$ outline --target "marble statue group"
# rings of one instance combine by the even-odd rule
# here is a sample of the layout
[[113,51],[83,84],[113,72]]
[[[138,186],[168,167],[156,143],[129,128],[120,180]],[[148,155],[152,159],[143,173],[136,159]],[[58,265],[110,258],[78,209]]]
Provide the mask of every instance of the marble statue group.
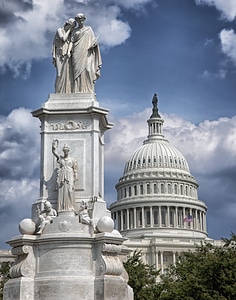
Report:
[[75,19],[71,18],[67,20],[63,26],[58,29],[55,35],[52,49],[53,63],[56,68],[57,74],[55,85],[55,93],[94,93],[94,82],[100,77],[101,57],[98,42],[91,27],[83,25],[86,19],[84,14],[80,13],[75,16]]

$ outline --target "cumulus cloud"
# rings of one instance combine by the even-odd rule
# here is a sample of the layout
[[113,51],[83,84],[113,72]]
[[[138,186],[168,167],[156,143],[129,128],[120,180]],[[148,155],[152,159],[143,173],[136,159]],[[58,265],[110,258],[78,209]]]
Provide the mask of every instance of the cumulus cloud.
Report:
[[[230,118],[220,118],[214,121],[206,120],[200,124],[196,125],[173,114],[169,115],[163,114],[164,121],[164,133],[167,139],[185,155],[194,173],[201,174],[212,174],[217,173],[231,167],[234,160],[236,165],[236,117]],[[151,110],[146,108],[143,112],[124,117],[113,121],[115,125],[113,129],[107,133],[106,156],[107,163],[112,167],[112,161],[116,156],[115,164],[124,166],[125,163],[136,148],[142,145],[143,141],[147,139],[148,129],[146,121],[150,116]],[[219,163],[215,164],[216,160]]]
[[227,55],[232,61],[236,66],[236,35],[233,29],[223,29],[220,33],[219,35],[221,43],[221,48],[223,53]]
[[165,130],[167,138],[179,149],[181,150],[190,163],[196,174],[214,174],[232,166],[232,161],[234,161],[236,157],[236,143],[234,139],[236,138],[236,117],[230,118],[220,118],[217,120],[212,121],[206,120],[198,125],[193,124],[177,117],[174,115],[172,121],[168,116],[166,119],[166,125]]
[[221,14],[222,18],[223,18],[229,21],[233,21],[235,19],[236,15],[236,4],[235,0],[226,0],[228,1],[222,0],[195,0],[197,4],[201,4],[201,5],[205,4],[209,6],[215,6],[217,10],[219,10]]
[[23,108],[13,110],[8,116],[1,118],[0,125],[0,137],[1,141],[0,148],[0,179],[4,179],[15,180],[19,179],[28,178],[35,175],[35,171],[39,165],[39,125],[38,120],[34,119],[31,115],[29,111]]
[[5,72],[7,67],[11,69],[15,77],[19,76],[26,78],[30,75],[32,61],[50,57],[51,53],[51,46],[54,34],[58,27],[62,26],[67,18],[74,17],[77,12],[84,12],[87,17],[87,24],[92,26],[96,35],[98,35],[101,46],[107,48],[122,44],[131,36],[131,29],[127,21],[122,19],[121,7],[141,9],[147,3],[152,0],[108,1],[99,1],[85,0],[70,1],[56,0],[52,1],[44,0],[32,0],[24,1],[10,0],[8,1],[1,1],[0,6],[0,24],[1,22],[0,35],[1,44],[0,53],[0,71]]

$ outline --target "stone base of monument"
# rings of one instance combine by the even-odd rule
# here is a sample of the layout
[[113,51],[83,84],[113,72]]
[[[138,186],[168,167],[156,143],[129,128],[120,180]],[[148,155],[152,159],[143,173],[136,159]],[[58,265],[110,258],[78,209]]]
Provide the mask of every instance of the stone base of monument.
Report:
[[[125,246],[122,245],[123,239],[117,230],[109,232],[90,233],[90,226],[79,223],[78,216],[68,213],[61,213],[52,223],[47,225],[42,235],[23,235],[14,238],[7,242],[13,247],[12,253],[18,257],[10,272],[12,278],[6,284],[4,288],[4,299],[11,300],[65,300],[73,300],[78,299],[89,300],[93,299],[97,300],[108,299],[121,300],[129,300],[133,299],[132,289],[127,285],[127,274],[124,268],[121,260],[122,252],[126,251]],[[106,230],[106,223],[104,227]]]
[[[133,299],[132,289],[127,285],[128,277],[121,260],[130,252],[123,244],[124,240],[118,231],[114,230],[114,223],[104,201],[104,132],[112,127],[106,117],[108,110],[100,107],[94,93],[74,93],[70,94],[50,94],[49,98],[40,109],[33,112],[33,116],[39,118],[41,124],[40,198],[32,205],[32,217],[20,221],[19,228],[22,235],[13,238],[7,242],[12,248],[12,252],[17,258],[10,271],[11,279],[4,285],[4,300],[73,300],[77,299],[90,300],[129,300]],[[78,180],[72,184],[74,193],[74,205],[63,207],[58,205],[59,193],[58,188],[64,186],[64,181],[60,180],[58,186],[58,178],[69,178],[68,169],[72,172],[72,163],[68,162],[68,156],[55,155],[55,147],[63,153],[63,145],[69,145],[71,158],[77,162],[77,167],[73,169],[73,177],[77,173]],[[72,194],[70,189],[65,189],[64,202],[68,202]],[[45,203],[49,203],[49,213],[52,208],[51,214],[46,214]],[[58,157],[64,158],[64,166],[58,164]],[[57,176],[63,172],[64,176]],[[78,169],[76,173],[74,169]]]

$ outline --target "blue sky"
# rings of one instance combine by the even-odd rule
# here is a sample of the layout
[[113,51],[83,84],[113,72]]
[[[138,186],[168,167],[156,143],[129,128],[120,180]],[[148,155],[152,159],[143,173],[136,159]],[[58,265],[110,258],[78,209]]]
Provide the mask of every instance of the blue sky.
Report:
[[0,170],[0,248],[6,248],[4,241],[18,234],[18,223],[24,218],[31,216],[31,204],[36,201],[39,195],[39,152],[40,146],[39,121],[31,116],[31,111],[40,108],[54,90],[55,70],[52,64],[51,49],[54,33],[69,17],[73,17],[79,12],[85,13],[87,17],[86,23],[92,26],[100,42],[103,63],[100,78],[96,84],[97,98],[101,106],[110,109],[109,120],[114,123],[113,129],[106,133],[105,158],[105,200],[110,203],[116,200],[115,184],[122,175],[125,163],[136,148],[147,138],[147,121],[151,112],[151,102],[154,91],[158,94],[160,115],[165,119],[164,132],[169,141],[181,151],[187,159],[192,173],[199,184],[199,199],[205,202],[208,207],[208,232],[210,237],[218,239],[229,236],[231,231],[236,232],[236,99],[236,0],[139,0],[93,1],[3,0],[0,5]]

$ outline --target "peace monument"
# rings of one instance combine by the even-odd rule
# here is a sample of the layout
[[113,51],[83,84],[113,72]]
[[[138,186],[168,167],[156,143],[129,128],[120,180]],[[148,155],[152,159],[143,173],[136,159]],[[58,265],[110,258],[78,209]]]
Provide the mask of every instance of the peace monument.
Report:
[[32,115],[40,120],[41,149],[40,158],[40,194],[38,200],[32,199],[32,217],[21,221],[19,225],[20,234],[6,242],[12,247],[12,252],[17,258],[10,271],[11,278],[4,287],[4,300],[73,300],[77,299],[94,300],[129,300],[133,299],[133,291],[128,285],[128,276],[123,266],[122,260],[129,252],[128,248],[123,245],[124,238],[114,228],[114,224],[104,198],[104,135],[105,131],[112,128],[112,124],[107,121],[108,110],[100,107],[94,91],[95,82],[100,76],[100,69],[102,63],[98,41],[90,27],[84,25],[86,18],[84,14],[80,13],[73,18],[68,19],[57,31],[54,38],[52,50],[53,63],[56,69],[55,91],[40,108],[32,112]]

